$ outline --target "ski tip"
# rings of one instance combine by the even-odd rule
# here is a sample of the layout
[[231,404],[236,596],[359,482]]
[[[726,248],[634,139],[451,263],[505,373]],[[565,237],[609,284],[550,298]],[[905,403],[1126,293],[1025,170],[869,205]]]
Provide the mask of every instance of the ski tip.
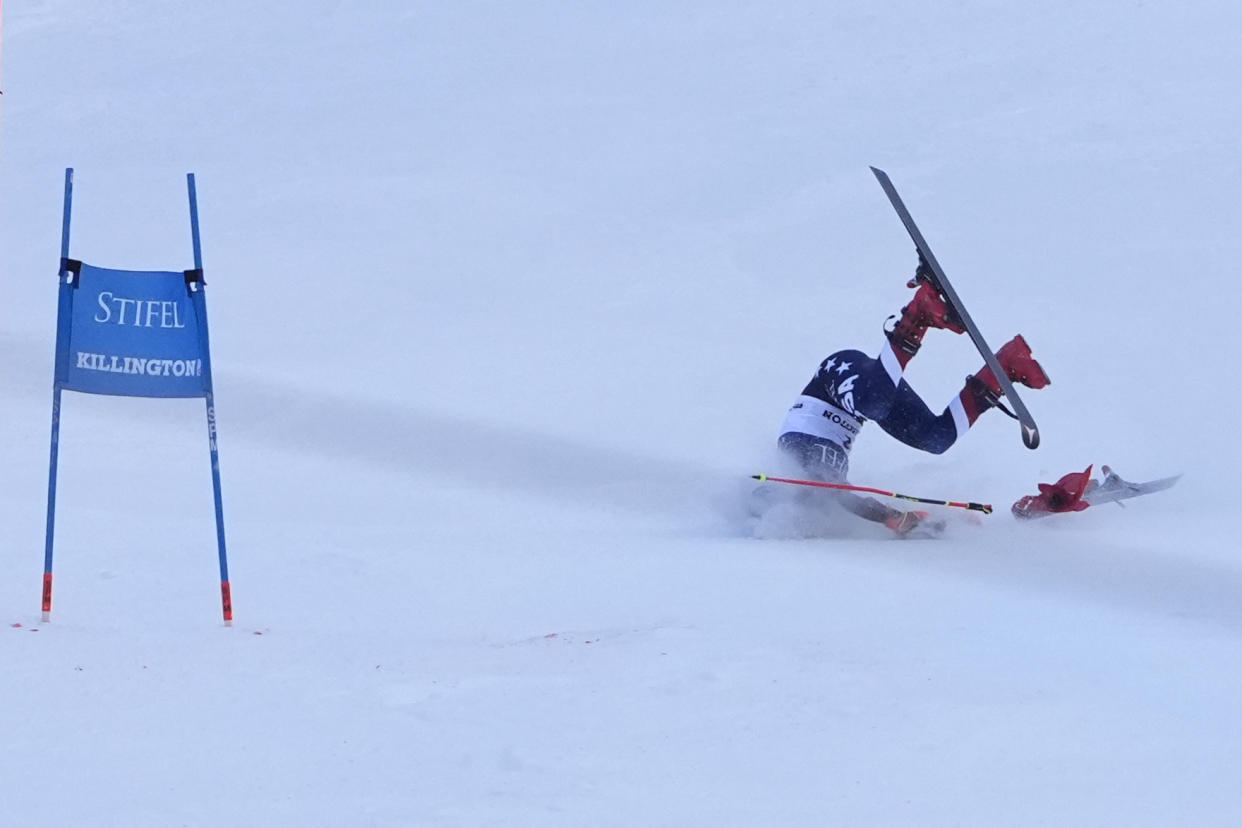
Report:
[[1034,450],[1040,445],[1040,437],[1038,428],[1023,424],[1022,429],[1022,433],[1023,441],[1027,448]]
[[888,177],[885,171],[877,167],[873,166],[868,166],[874,175],[878,177]]
[[754,474],[749,477],[756,480],[765,481],[767,478],[767,476],[763,474]]

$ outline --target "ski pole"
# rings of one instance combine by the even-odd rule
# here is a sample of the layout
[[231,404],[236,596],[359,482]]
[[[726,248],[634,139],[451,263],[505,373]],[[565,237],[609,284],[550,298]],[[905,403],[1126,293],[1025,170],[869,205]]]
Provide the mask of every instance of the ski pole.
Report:
[[950,501],[917,497],[871,487],[859,486],[848,484],[775,477],[762,474],[751,475],[751,477],[762,482],[776,482],[797,485],[869,493],[913,502],[961,508],[991,514],[994,508],[989,504],[970,502]]

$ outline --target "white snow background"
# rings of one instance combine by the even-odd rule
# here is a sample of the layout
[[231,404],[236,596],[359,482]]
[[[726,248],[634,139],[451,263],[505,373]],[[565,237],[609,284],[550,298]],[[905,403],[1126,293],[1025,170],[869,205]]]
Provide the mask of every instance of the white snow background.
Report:
[[[1235,518],[1242,105],[1237,62],[1242,13],[1234,2],[640,2],[636,3],[13,1],[5,8],[0,173],[0,417],[3,661],[0,683],[0,823],[55,826],[418,826],[1235,825],[1242,821],[1242,573]],[[886,168],[989,341],[1024,333],[1054,384],[1024,397],[1044,432],[1038,451],[1024,449],[1014,421],[991,412],[945,456],[920,454],[868,425],[853,454],[853,482],[997,506],[979,527],[955,523],[944,540],[746,537],[737,508],[749,474],[774,470],[773,441],[785,410],[828,351],[851,346],[879,353],[882,321],[907,301],[914,250],[867,166]],[[222,626],[203,403],[64,395],[52,623],[39,621],[63,169],[76,168],[71,255],[104,267],[192,267],[184,174],[197,173],[236,626]],[[1137,479],[1186,473],[1170,493],[1026,525],[1008,515],[1013,500],[1092,462]],[[933,330],[907,376],[937,411],[980,364],[967,339]]]

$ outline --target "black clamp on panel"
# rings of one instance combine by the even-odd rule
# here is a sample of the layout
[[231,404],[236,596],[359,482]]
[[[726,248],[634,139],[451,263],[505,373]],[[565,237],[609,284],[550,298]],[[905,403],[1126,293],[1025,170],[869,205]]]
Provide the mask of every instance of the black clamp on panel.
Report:
[[80,277],[82,261],[62,257],[60,261],[60,269],[58,273],[58,277],[62,277],[66,274],[71,274],[72,278],[71,281],[76,289],[80,281]]

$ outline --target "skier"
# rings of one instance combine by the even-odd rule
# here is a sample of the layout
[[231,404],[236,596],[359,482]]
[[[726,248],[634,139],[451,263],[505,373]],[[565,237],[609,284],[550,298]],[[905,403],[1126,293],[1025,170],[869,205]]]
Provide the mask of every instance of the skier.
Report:
[[[986,410],[998,406],[1002,392],[990,366],[967,378],[964,386],[940,415],[934,415],[901,374],[921,346],[922,339],[928,328],[942,328],[961,335],[965,330],[954,311],[937,289],[934,278],[922,258],[909,287],[918,289],[890,331],[886,330],[887,341],[876,359],[854,349],[837,351],[826,358],[785,417],[778,442],[780,450],[794,459],[811,480],[846,483],[849,453],[855,438],[867,420],[875,420],[884,431],[909,446],[936,454],[944,453]],[[882,524],[904,536],[926,521],[927,512],[897,510],[878,501],[847,492],[834,492],[831,497],[857,516]],[[1020,334],[1002,346],[995,356],[1010,380],[1037,390],[1051,382]]]

